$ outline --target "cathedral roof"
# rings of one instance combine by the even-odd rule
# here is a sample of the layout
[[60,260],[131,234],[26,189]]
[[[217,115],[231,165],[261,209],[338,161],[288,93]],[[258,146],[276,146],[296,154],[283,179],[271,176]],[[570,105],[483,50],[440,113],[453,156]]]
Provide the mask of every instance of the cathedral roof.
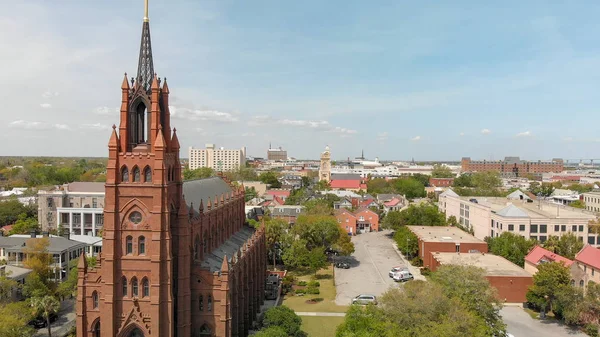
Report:
[[255,230],[251,227],[247,226],[243,226],[242,228],[231,236],[221,245],[209,254],[205,255],[205,259],[202,263],[202,267],[209,268],[211,272],[221,271],[224,257],[228,257],[229,262],[231,262],[231,258],[236,255],[239,250],[252,236]]
[[215,196],[219,196],[219,197],[225,193],[232,193],[233,188],[220,177],[212,177],[208,178],[185,181],[183,184],[183,192],[186,202],[189,208],[193,204],[197,208],[193,211],[198,214],[198,206],[201,202],[205,205],[211,203]]

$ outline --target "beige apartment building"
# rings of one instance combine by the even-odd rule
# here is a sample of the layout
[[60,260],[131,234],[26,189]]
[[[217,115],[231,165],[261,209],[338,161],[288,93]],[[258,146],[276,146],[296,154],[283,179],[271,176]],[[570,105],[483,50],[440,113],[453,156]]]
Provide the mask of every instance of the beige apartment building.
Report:
[[98,182],[75,182],[63,185],[53,190],[42,190],[38,191],[38,220],[43,231],[56,230],[60,226],[62,230],[68,229],[71,235],[86,235],[99,236],[99,232],[102,228],[104,223],[104,216],[103,212],[104,208],[105,190],[104,183]]
[[600,211],[600,192],[586,192],[588,193],[583,193],[583,200],[585,204],[585,209],[589,211],[599,213]]
[[473,230],[476,237],[482,239],[486,237],[496,237],[505,232],[511,232],[543,242],[547,240],[549,236],[559,236],[565,233],[573,233],[582,241],[591,245],[598,246],[600,242],[597,234],[589,233],[588,228],[588,222],[597,217],[592,212],[561,205],[548,203],[541,201],[486,197],[461,197],[449,190],[440,195],[438,204],[440,211],[444,212],[446,217],[455,216],[461,225]]
[[204,167],[210,168],[218,172],[225,171],[235,171],[246,165],[246,149],[245,147],[235,150],[229,149],[225,149],[222,147],[218,148],[213,144],[206,144],[205,149],[199,149],[191,147],[189,149],[189,169],[192,170]]

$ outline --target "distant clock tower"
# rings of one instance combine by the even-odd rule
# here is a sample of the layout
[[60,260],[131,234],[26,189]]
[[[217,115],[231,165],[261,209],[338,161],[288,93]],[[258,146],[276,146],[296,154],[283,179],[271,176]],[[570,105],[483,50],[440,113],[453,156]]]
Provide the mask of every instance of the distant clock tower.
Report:
[[331,180],[331,156],[329,146],[326,146],[325,150],[321,155],[320,162],[319,177],[319,181],[325,181],[329,183]]

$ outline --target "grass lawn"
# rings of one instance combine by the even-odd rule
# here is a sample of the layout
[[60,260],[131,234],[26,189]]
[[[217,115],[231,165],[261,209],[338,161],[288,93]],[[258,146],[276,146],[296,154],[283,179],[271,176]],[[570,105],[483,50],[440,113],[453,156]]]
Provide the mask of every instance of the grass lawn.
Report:
[[[287,306],[297,312],[346,312],[349,306],[339,306],[335,304],[336,291],[333,276],[333,270],[331,266],[328,267],[317,272],[318,277],[320,294],[318,295],[313,295],[295,296],[291,293],[288,293],[284,298],[283,305]],[[311,281],[313,274],[307,274],[301,275],[293,274],[297,277],[298,281]],[[323,298],[323,301],[313,304],[306,303],[306,301],[313,298]]]
[[330,317],[308,316],[302,316],[302,324],[301,329],[307,333],[309,337],[334,337],[337,326],[338,326],[344,321],[344,317]]

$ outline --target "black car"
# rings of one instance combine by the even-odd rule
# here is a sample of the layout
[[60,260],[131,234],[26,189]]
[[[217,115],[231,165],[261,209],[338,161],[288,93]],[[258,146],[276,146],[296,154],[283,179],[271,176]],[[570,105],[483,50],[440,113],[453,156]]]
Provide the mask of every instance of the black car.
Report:
[[334,249],[330,248],[328,248],[325,250],[325,254],[329,255],[333,255],[338,256],[339,254],[339,252]]
[[[43,316],[39,316],[34,319],[28,322],[28,326],[29,325],[37,329],[43,328],[47,327],[47,321]],[[50,322],[51,324],[57,320],[59,316],[55,313],[54,313],[50,315]]]
[[349,263],[345,262],[337,262],[336,264],[335,262],[335,267],[343,269],[349,269],[350,267]]

